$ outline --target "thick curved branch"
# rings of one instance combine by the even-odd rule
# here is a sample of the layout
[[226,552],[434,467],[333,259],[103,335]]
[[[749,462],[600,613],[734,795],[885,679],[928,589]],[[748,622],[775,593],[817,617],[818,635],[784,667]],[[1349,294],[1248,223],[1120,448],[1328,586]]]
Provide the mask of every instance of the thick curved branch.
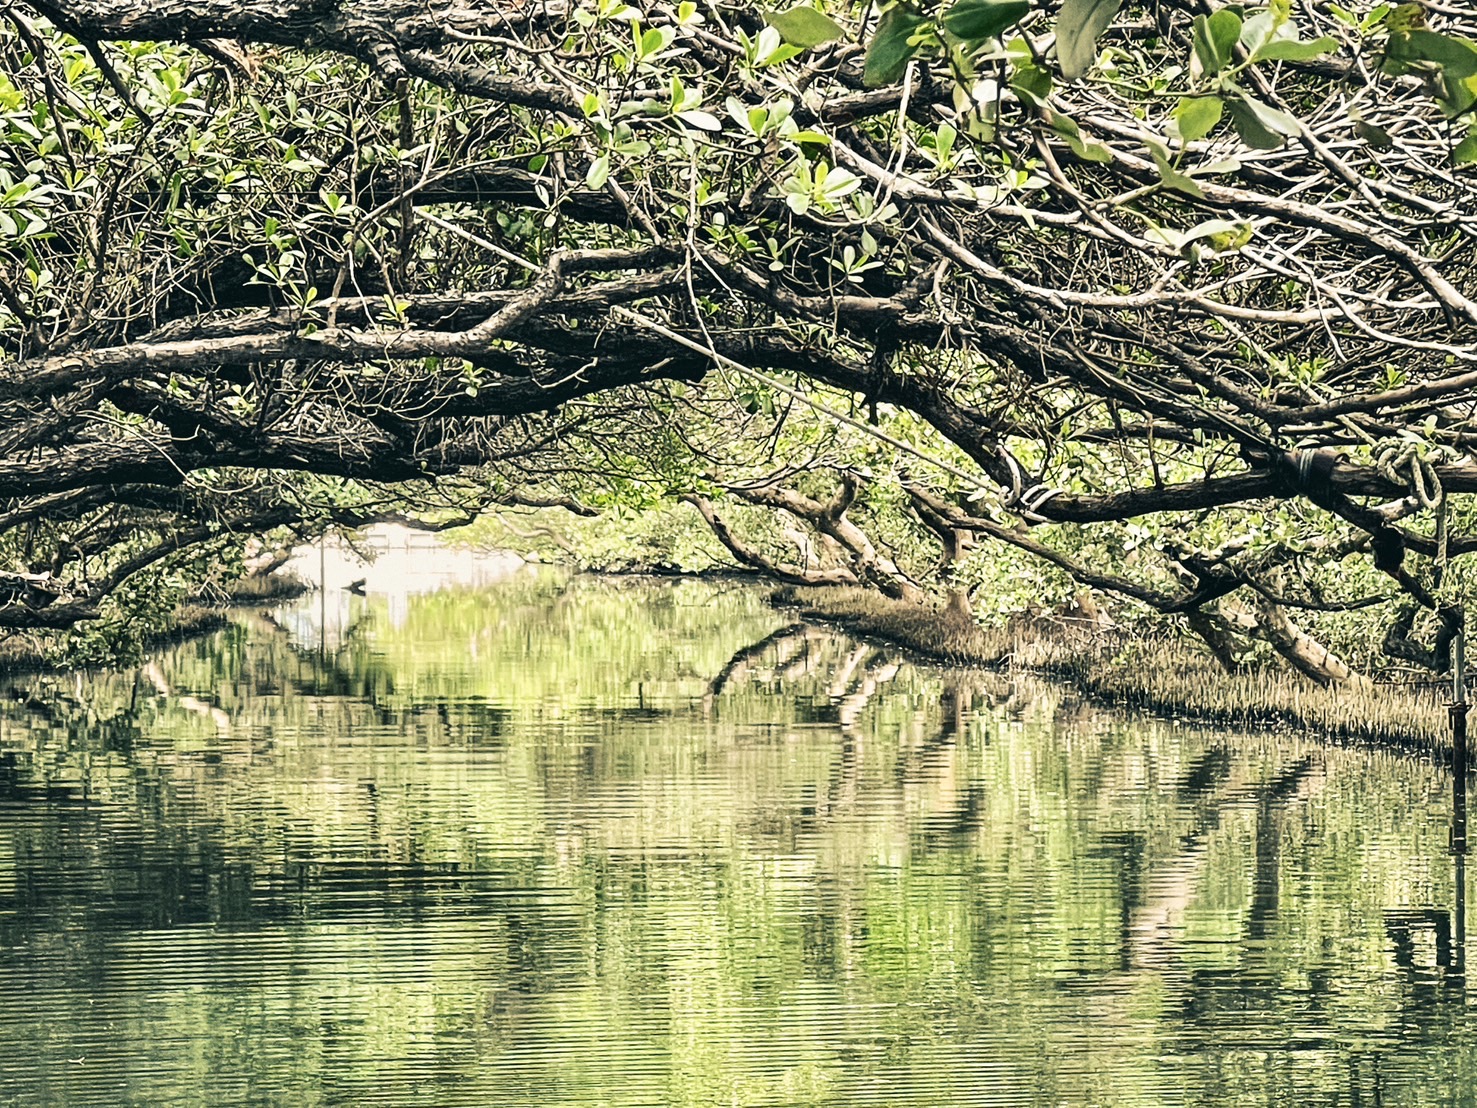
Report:
[[1095,570],[1040,542],[1028,533],[1003,526],[985,518],[972,516],[947,503],[916,483],[907,483],[905,488],[914,503],[937,519],[945,521],[954,528],[982,533],[1025,551],[1067,572],[1073,579],[1091,587],[1131,597],[1158,611],[1167,612],[1175,610],[1180,598],[1172,597],[1118,575]]
[[216,0],[178,3],[167,0],[71,0],[64,5],[44,0],[27,0],[29,6],[81,40],[201,42],[214,39],[234,39],[249,43],[326,50],[358,58],[393,83],[408,73],[473,97],[579,115],[579,100],[566,89],[521,76],[506,76],[435,52],[461,44],[462,35],[482,33],[487,27],[501,25],[517,6],[476,0],[422,3],[399,0],[255,0],[248,4]]
[[854,474],[843,472],[838,490],[829,502],[822,503],[791,489],[775,484],[748,486],[730,486],[730,491],[751,503],[784,510],[812,525],[820,533],[830,537],[851,553],[856,576],[877,586],[883,593],[896,599],[921,601],[922,593],[893,560],[880,553],[868,535],[846,515],[860,488],[860,483]]
[[813,586],[857,585],[862,583],[851,569],[844,567],[809,569],[790,563],[779,562],[769,558],[756,548],[739,538],[724,519],[718,515],[712,502],[705,497],[695,494],[687,494],[680,498],[695,507],[718,539],[741,563],[790,584]]

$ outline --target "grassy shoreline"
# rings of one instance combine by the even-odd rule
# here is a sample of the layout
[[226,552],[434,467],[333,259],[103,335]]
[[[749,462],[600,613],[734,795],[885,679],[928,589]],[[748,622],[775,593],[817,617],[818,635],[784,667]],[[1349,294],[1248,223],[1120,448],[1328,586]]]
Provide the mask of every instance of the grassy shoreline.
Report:
[[[1034,672],[1062,680],[1093,700],[1117,707],[1234,728],[1313,731],[1331,739],[1440,751],[1449,748],[1450,718],[1443,696],[1434,689],[1381,685],[1358,689],[1326,689],[1286,670],[1258,669],[1227,675],[1211,658],[1169,638],[1144,638],[1067,623],[1037,630],[989,629],[939,609],[892,600],[864,588],[809,588],[788,586],[774,591],[770,601],[809,620],[834,624],[858,636],[884,641],[928,661],[949,665]],[[270,578],[230,594],[222,605],[184,605],[170,625],[147,638],[146,648],[156,648],[214,632],[229,624],[224,608],[277,603],[301,595],[309,587],[293,578]],[[62,672],[75,668],[49,654],[40,643],[19,634],[0,640],[0,676]]]
[[1023,669],[1062,679],[1096,701],[1153,714],[1239,728],[1313,731],[1332,739],[1440,751],[1449,747],[1450,719],[1444,698],[1433,688],[1381,685],[1360,689],[1326,689],[1292,672],[1260,668],[1229,675],[1212,659],[1170,639],[1144,639],[1126,634],[1068,625],[1031,633],[982,627],[939,610],[887,599],[865,589],[788,587],[775,592],[773,602],[810,619],[835,623],[850,632],[888,642],[933,662],[996,669]]
[[[143,649],[152,650],[209,634],[225,628],[230,622],[224,611],[230,608],[264,606],[281,603],[297,598],[309,590],[310,586],[293,575],[271,575],[264,577],[248,577],[232,584],[220,598],[207,603],[182,604],[167,624],[141,639]],[[0,640],[0,677],[69,672],[79,667],[57,657],[37,638],[24,634],[14,634]]]

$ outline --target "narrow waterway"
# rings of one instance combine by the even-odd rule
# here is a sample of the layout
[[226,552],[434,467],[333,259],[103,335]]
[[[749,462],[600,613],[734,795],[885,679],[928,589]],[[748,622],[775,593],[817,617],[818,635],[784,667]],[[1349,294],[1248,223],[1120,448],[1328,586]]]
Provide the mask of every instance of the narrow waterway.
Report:
[[603,581],[524,571],[500,583],[397,596],[332,592],[159,655],[138,673],[23,680],[7,692],[0,720],[0,1105],[879,1105],[1458,1104],[1477,1089],[1477,1031],[1465,978],[1446,771],[1412,755],[1329,746],[1297,736],[1238,735],[1102,711],[1038,681],[923,667],[830,631],[791,625],[749,585]]

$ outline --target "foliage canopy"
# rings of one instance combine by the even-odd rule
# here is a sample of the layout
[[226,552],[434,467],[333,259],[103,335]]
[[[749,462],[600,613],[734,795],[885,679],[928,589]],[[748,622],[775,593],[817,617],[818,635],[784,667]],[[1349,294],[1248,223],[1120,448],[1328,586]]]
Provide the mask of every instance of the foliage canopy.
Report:
[[[937,542],[957,574],[970,536],[985,536],[1156,612],[1180,615],[1231,665],[1251,634],[1321,681],[1353,676],[1287,614],[1326,627],[1395,593],[1442,616],[1449,639],[1461,578],[1447,564],[1475,548],[1461,495],[1477,490],[1471,388],[1477,384],[1471,163],[1477,159],[1477,22],[1416,4],[1123,5],[1107,0],[736,6],[589,0],[543,4],[293,0],[262,4],[33,1],[11,7],[0,44],[0,250],[0,474],[10,627],[75,625],[122,583],[249,530],[352,524],[413,506],[445,524],[490,505],[620,498],[636,487],[689,498],[743,560],[802,580],[828,573],[916,593],[922,574],[899,553],[905,532]],[[724,525],[724,498],[757,504],[815,531],[822,548],[785,560]],[[1412,642],[1416,607],[1398,606],[1386,644],[1400,657],[1443,669],[1445,652]],[[860,503],[881,530],[856,527]]]

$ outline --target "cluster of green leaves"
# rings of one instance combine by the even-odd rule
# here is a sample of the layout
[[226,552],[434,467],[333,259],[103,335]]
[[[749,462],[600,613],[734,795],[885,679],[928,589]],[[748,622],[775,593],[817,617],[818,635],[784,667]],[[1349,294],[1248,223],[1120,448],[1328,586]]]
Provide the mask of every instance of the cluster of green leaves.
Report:
[[[1384,12],[1383,17],[1389,33],[1381,64],[1381,72],[1392,77],[1412,76],[1420,79],[1445,116],[1454,122],[1466,120],[1468,132],[1453,150],[1453,160],[1458,164],[1477,163],[1477,119],[1470,118],[1477,105],[1477,42],[1458,36],[1436,32],[1425,28],[1425,10],[1420,4],[1406,3]],[[1384,130],[1365,123],[1361,127],[1361,136],[1375,146],[1389,146],[1393,140]]]
[[[1302,132],[1297,116],[1252,89],[1246,79],[1259,69],[1279,63],[1311,63],[1348,49],[1372,52],[1381,72],[1392,77],[1415,76],[1426,82],[1431,97],[1450,120],[1465,120],[1477,99],[1477,41],[1426,29],[1421,4],[1380,5],[1360,16],[1336,5],[1331,9],[1348,34],[1346,42],[1327,34],[1303,39],[1289,0],[1275,0],[1264,8],[1231,4],[1194,17],[1192,50],[1180,72],[1183,87],[1165,127],[1165,140],[1186,144],[1204,139],[1226,118],[1240,140],[1251,149],[1275,149]],[[1051,48],[1046,59],[1022,38],[1008,38],[1009,31],[1024,23],[1040,29],[1037,10],[1024,0],[959,0],[936,14],[904,0],[887,5],[868,42],[864,79],[873,87],[897,82],[909,62],[943,60],[961,89],[960,105],[972,103],[981,110],[978,133],[987,139],[998,106],[998,84],[978,80],[981,63],[1007,65],[1006,83],[1017,96],[1047,113],[1047,121],[1078,156],[1094,160],[1107,156],[1099,143],[1083,138],[1075,122],[1048,103],[1056,75],[1069,83],[1087,77],[1101,60],[1112,77],[1117,48],[1099,54],[1099,41],[1118,13],[1121,0],[1065,0],[1051,26]],[[806,6],[774,17],[777,27],[795,27],[792,43],[799,50],[842,35],[841,27]],[[1198,196],[1196,184],[1172,165],[1163,144],[1149,146],[1167,185]],[[1390,134],[1351,111],[1351,129],[1372,145],[1389,146]],[[1452,151],[1456,165],[1477,160],[1477,139],[1471,130]]]
[[47,653],[53,664],[86,667],[137,664],[147,650],[176,627],[180,604],[195,583],[209,573],[217,550],[197,548],[190,555],[166,566],[154,567],[135,575],[102,601],[100,618],[82,623],[70,630],[47,640]]
[[[487,514],[471,525],[447,533],[447,541],[453,546],[484,550],[511,550],[531,560],[569,566],[589,571],[618,573],[678,570],[687,574],[730,568],[733,562],[695,511],[687,506],[661,500],[637,507],[633,493],[622,498],[608,497],[613,503],[597,518],[582,518],[556,508],[517,512],[507,511]],[[766,521],[757,512],[751,521],[763,527]]]

